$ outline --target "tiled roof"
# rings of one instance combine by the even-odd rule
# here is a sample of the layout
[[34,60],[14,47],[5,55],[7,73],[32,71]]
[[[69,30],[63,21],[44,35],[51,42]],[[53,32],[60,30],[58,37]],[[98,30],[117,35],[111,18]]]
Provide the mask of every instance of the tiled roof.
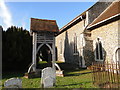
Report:
[[108,8],[95,19],[88,27],[89,28],[96,25],[97,24],[101,22],[103,22],[108,19],[116,15],[120,14],[120,0],[113,2]]
[[57,20],[51,20],[41,19],[31,18],[31,23],[30,30],[33,31],[44,31],[57,32],[59,31],[56,21]]

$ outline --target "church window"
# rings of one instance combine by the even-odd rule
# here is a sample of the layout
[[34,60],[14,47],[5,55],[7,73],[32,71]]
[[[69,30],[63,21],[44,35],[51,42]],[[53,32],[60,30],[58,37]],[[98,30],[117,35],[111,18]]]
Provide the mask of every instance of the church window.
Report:
[[97,38],[96,46],[95,53],[96,61],[103,61],[103,49],[102,44],[99,38]]

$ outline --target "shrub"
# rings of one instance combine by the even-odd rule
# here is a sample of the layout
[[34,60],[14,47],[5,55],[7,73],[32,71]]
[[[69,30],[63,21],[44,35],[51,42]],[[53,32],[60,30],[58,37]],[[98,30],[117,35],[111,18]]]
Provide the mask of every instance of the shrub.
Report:
[[22,28],[22,27],[20,28],[13,26],[9,28],[5,31],[3,31],[2,40],[2,58],[3,62],[2,60],[3,71],[9,70],[7,71],[13,70],[11,71],[16,70],[24,70],[28,68],[28,66],[32,61],[32,37],[30,35],[29,31],[26,31],[28,30]]

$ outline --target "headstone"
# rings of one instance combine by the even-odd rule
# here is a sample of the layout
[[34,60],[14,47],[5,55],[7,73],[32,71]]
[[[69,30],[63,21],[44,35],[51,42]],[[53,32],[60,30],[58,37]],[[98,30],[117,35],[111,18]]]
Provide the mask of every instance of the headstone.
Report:
[[42,87],[45,88],[52,87],[55,83],[56,76],[55,71],[53,68],[49,67],[46,68],[45,67],[42,71],[41,80]]
[[11,78],[7,80],[6,80],[4,84],[4,87],[7,88],[22,88],[22,80],[17,78]]
[[44,79],[44,86],[45,88],[49,87],[53,87],[53,78],[49,77],[48,77]]

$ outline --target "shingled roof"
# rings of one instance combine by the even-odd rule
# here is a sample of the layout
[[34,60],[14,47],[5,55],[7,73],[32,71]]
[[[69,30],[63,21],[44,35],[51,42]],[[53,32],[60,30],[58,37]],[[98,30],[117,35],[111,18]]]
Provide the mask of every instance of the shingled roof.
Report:
[[120,0],[113,2],[108,8],[95,19],[88,27],[88,29],[89,29],[96,26],[97,25],[103,23],[109,19],[110,19],[119,15],[120,15]]
[[31,18],[31,23],[30,30],[34,32],[35,31],[45,31],[54,32],[58,32],[59,30],[57,25],[56,20],[51,20],[41,19]]

